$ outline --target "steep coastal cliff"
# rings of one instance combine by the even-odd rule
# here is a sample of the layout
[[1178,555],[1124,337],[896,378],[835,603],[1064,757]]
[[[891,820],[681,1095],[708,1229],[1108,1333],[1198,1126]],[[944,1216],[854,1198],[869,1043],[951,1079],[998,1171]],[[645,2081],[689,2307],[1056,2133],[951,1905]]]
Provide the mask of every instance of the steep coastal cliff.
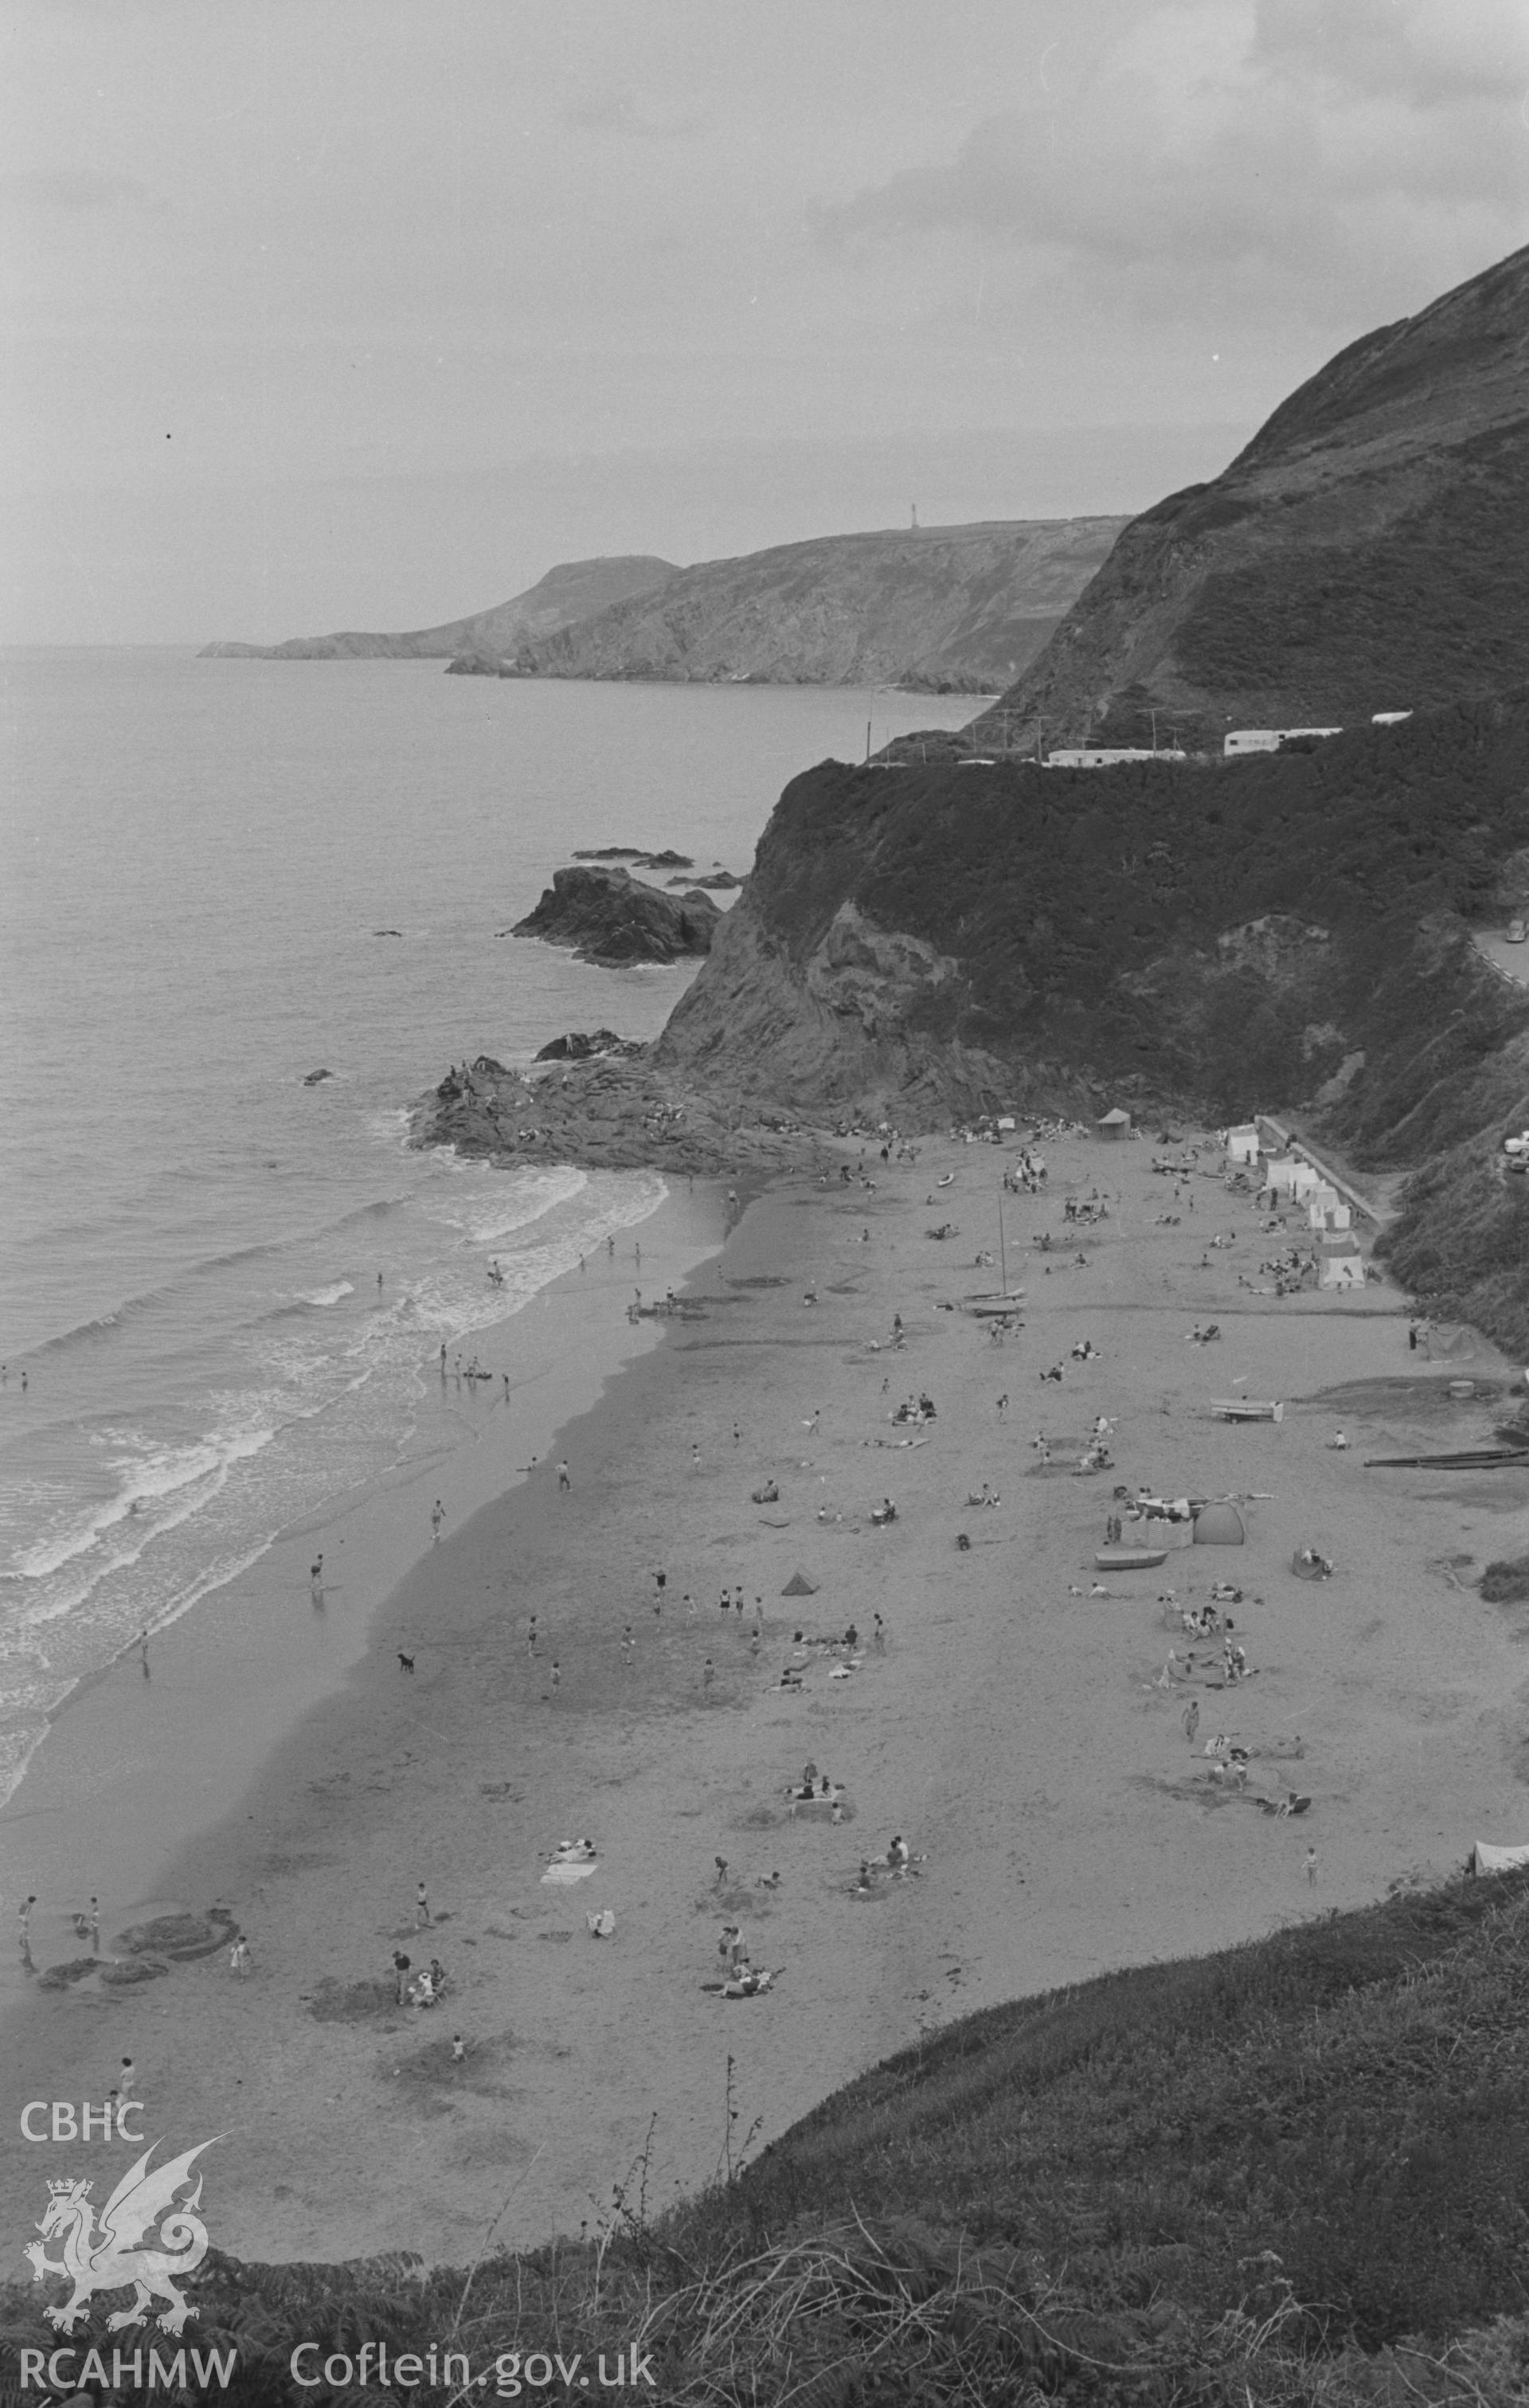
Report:
[[1065,623],[977,731],[1023,747],[1040,727],[1050,742],[1150,743],[1152,720],[1185,744],[1219,746],[1227,725],[1358,724],[1378,710],[1433,706],[1502,691],[1522,681],[1529,640],[1529,248],[1444,295],[1413,318],[1364,336],[1290,396],[1221,478],[1167,497],[1132,522]]
[[[1529,1352],[1529,1182],[1506,1176],[1500,1140],[1529,1117],[1529,989],[1484,959],[1472,930],[1529,910],[1529,251],[1521,252],[1404,323],[1364,337],[1290,399],[1217,485],[1171,498],[1132,524],[1042,657],[1007,697],[1009,734],[1044,715],[1047,733],[1146,737],[1153,700],[1212,752],[1225,721],[1349,723],[1349,732],[1305,753],[1067,772],[1008,756],[984,764],[907,741],[896,762],[820,765],[788,785],[762,838],[753,872],[691,988],[642,1064],[573,1068],[537,1089],[535,1144],[601,1161],[656,1128],[695,1166],[738,1159],[742,1127],[777,1133],[797,1120],[893,1120],[908,1128],[977,1109],[1191,1111],[1217,1120],[1293,1110],[1362,1167],[1413,1172],[1387,1242],[1414,1291]],[[424,1127],[474,1147],[494,1140],[482,1098],[432,1106]],[[1378,728],[1369,714],[1389,706],[1413,715]],[[990,716],[974,732],[988,743],[1006,731]]]
[[[1529,904],[1529,693],[1346,736],[1308,755],[1268,756],[1216,769],[1148,763],[1108,774],[1010,766],[890,770],[825,763],[791,782],[771,818],[745,889],[658,1042],[639,1063],[575,1064],[535,1088],[436,1098],[422,1131],[479,1150],[613,1162],[650,1157],[720,1168],[798,1122],[889,1119],[912,1128],[979,1109],[1194,1111],[1215,1121],[1293,1109],[1362,1165],[1422,1173],[1392,1240],[1410,1280],[1516,1346],[1529,1344],[1529,1183],[1503,1175],[1500,1136],[1529,1111],[1529,991],[1503,978],[1472,944],[1472,927]],[[535,1130],[529,1141],[507,1136],[506,1119]]]
[[1038,651],[1109,552],[1124,520],[1104,517],[1051,522],[1005,522],[824,538],[684,569],[664,586],[520,648],[515,672],[548,677],[790,683],[896,683],[978,694],[1004,685]]

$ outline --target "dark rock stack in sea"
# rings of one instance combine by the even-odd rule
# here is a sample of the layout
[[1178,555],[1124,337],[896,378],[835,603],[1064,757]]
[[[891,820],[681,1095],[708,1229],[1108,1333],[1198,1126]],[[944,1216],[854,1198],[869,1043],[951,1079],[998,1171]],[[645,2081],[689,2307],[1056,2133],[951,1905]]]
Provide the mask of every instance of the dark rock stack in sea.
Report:
[[666,963],[708,953],[721,913],[708,896],[693,889],[677,896],[640,882],[620,867],[581,864],[559,869],[533,912],[515,925],[510,933],[573,948],[579,958],[605,967],[620,968],[641,962]]

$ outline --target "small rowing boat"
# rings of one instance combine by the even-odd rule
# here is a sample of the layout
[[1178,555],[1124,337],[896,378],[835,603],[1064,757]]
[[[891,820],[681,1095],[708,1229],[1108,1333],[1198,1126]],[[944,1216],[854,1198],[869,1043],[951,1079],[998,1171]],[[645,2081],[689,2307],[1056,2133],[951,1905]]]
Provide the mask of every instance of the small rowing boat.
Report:
[[1100,1570],[1118,1570],[1150,1569],[1161,1566],[1166,1559],[1167,1549],[1119,1545],[1104,1547],[1095,1551],[1094,1564]]
[[1209,1411],[1227,1421],[1267,1421],[1282,1423],[1284,1408],[1283,1401],[1249,1399],[1210,1399]]
[[1521,1446],[1384,1458],[1365,1458],[1365,1468],[1419,1468],[1468,1469],[1516,1466],[1529,1469],[1529,1448]]

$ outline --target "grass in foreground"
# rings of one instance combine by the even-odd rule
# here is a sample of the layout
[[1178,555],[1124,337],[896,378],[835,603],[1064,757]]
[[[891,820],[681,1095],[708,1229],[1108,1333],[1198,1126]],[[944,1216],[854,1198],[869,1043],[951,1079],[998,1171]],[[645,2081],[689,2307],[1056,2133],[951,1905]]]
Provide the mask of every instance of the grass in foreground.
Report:
[[[480,2370],[502,2352],[580,2351],[585,2370],[636,2342],[663,2402],[904,2408],[925,2402],[1195,2401],[1216,2408],[1529,2400],[1529,1875],[1408,1893],[1206,1958],[1131,1971],[950,2025],[834,2097],[758,2158],[654,2225],[647,2221],[637,2172],[594,2235],[449,2273],[398,2258],[343,2267],[254,2268],[210,2258],[195,2288],[202,2341],[237,2344],[241,2401],[296,2398],[287,2362],[296,2339],[352,2356],[367,2338],[396,2351],[452,2342]],[[0,2293],[0,2339],[12,2385],[16,2347],[48,2341],[40,2289]],[[395,2389],[318,2387],[299,2395],[316,2402],[397,2399]]]

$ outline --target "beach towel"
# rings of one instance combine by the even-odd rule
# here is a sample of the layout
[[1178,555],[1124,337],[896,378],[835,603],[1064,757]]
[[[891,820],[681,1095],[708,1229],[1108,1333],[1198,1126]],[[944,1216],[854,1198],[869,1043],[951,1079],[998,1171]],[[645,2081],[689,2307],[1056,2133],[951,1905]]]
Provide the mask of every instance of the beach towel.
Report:
[[1471,1868],[1478,1874],[1499,1872],[1529,1867],[1529,1845],[1502,1846],[1477,1842],[1472,1854]]
[[598,1867],[592,1861],[577,1862],[555,1862],[548,1867],[540,1878],[542,1885],[570,1885],[593,1875]]

